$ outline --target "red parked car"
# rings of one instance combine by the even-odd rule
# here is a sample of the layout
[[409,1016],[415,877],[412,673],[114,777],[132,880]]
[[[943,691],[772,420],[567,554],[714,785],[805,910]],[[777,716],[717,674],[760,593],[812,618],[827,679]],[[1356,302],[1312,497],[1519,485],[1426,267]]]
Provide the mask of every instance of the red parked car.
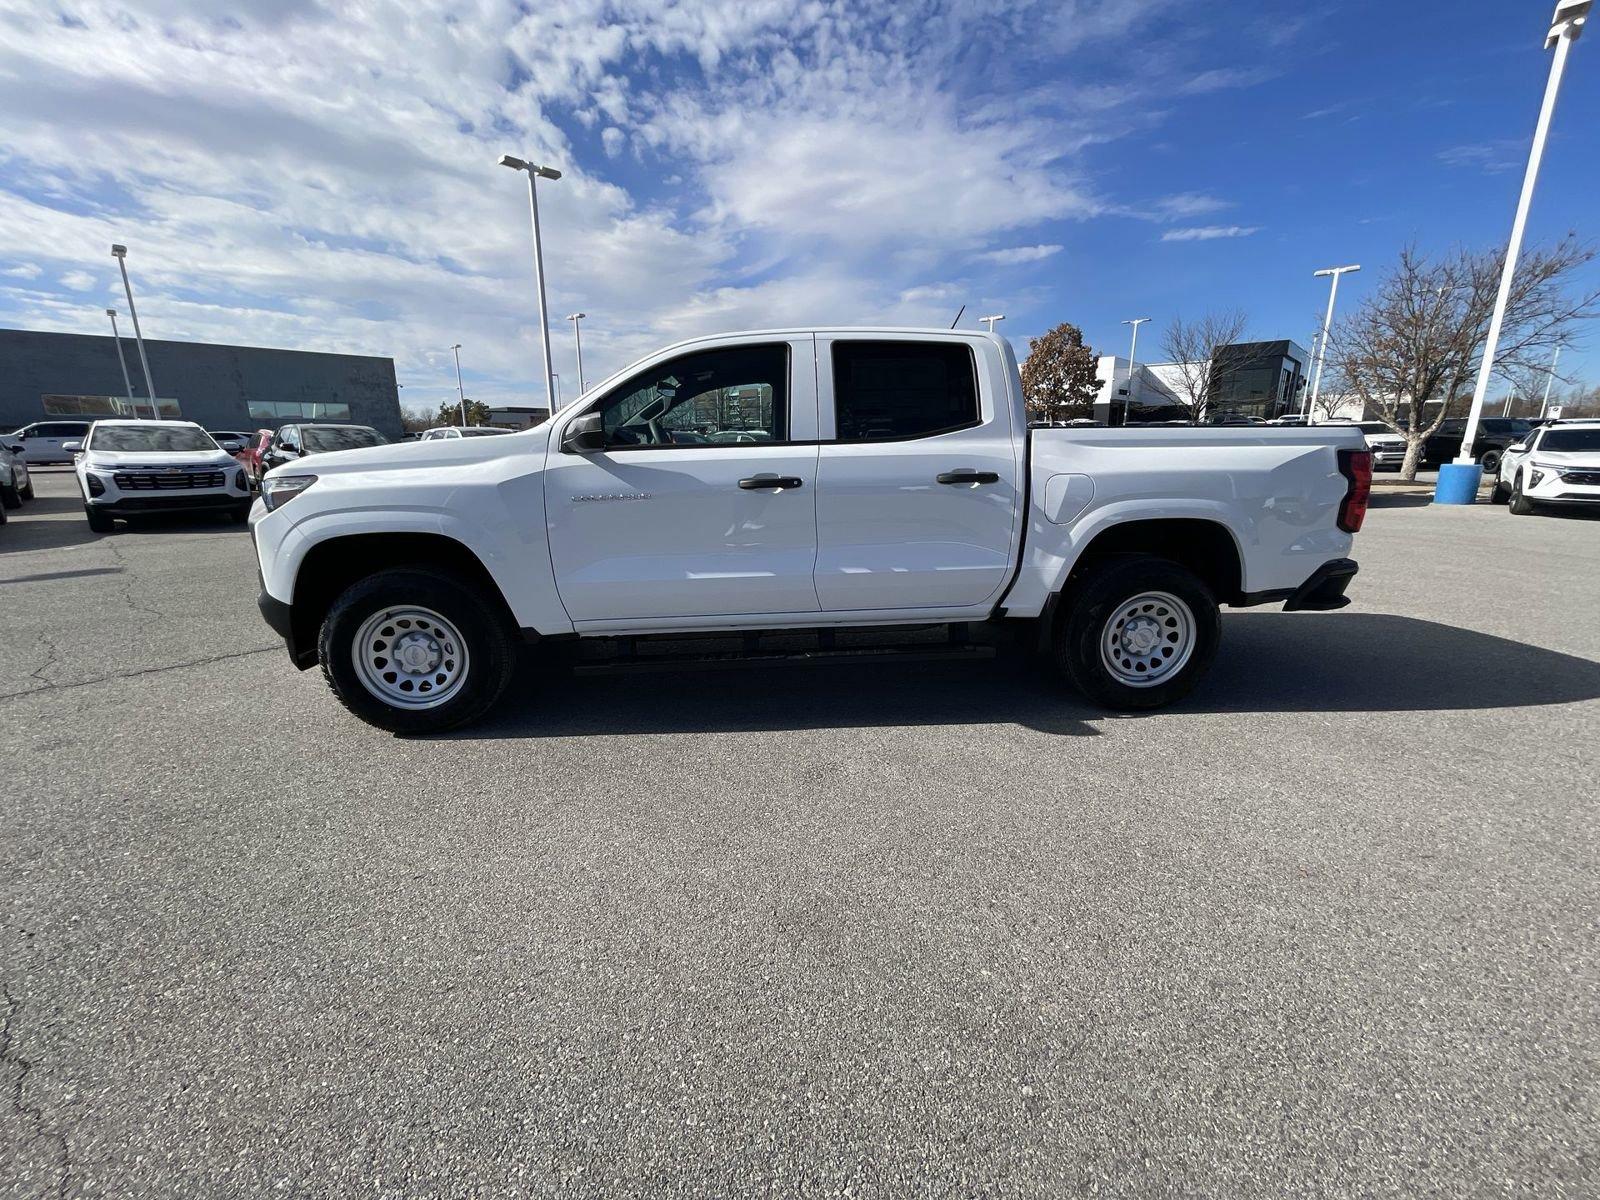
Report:
[[272,430],[263,428],[256,431],[244,448],[236,456],[245,467],[248,476],[258,485],[264,472],[263,457],[272,440],[274,435]]

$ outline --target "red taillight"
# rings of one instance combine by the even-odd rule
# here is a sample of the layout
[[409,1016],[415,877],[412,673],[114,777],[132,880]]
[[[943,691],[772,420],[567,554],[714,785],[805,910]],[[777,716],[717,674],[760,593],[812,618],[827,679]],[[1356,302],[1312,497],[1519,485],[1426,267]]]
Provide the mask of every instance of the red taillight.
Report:
[[1347,490],[1339,509],[1337,520],[1338,528],[1345,532],[1354,534],[1361,529],[1368,508],[1372,481],[1372,457],[1369,450],[1339,450],[1337,454],[1339,469],[1347,481]]

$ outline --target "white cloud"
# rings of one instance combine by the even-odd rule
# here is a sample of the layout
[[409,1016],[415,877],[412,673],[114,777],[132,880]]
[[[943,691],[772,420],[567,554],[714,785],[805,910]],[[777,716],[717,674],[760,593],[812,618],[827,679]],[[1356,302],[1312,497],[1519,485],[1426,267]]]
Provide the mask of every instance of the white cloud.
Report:
[[1164,231],[1160,240],[1166,242],[1200,241],[1250,236],[1259,231],[1260,226],[1220,225],[1175,228]]
[[1018,265],[1040,261],[1053,256],[1064,248],[1058,244],[1039,244],[1030,246],[1018,246],[982,252],[973,257],[977,260],[1001,266]]
[[[819,0],[749,0],[739,5],[668,0],[474,0],[372,0],[361,6],[275,0],[220,11],[206,0],[73,0],[68,23],[54,6],[0,13],[0,246],[5,276],[42,285],[0,292],[0,315],[9,323],[98,332],[94,310],[56,291],[105,282],[111,241],[125,242],[147,334],[394,355],[409,405],[445,397],[455,382],[445,347],[458,340],[481,399],[526,396],[538,361],[525,183],[493,162],[504,151],[554,163],[566,173],[539,193],[551,311],[586,309],[585,358],[592,377],[682,333],[807,321],[945,322],[971,290],[962,267],[1034,262],[1058,251],[1048,225],[1119,210],[1087,181],[1082,150],[1152,117],[1145,98],[1177,91],[1176,63],[1110,87],[1088,43],[1133,34],[1154,0],[1001,0],[975,7],[912,3],[880,8]],[[1050,64],[1045,85],[1004,89],[985,65]],[[557,326],[557,369],[573,376],[568,331]],[[1189,90],[1239,85],[1212,72]],[[1160,220],[1211,211],[1168,206]]]
[[1208,215],[1232,207],[1232,202],[1203,193],[1186,192],[1161,197],[1151,205],[1152,215],[1161,220],[1175,220]]

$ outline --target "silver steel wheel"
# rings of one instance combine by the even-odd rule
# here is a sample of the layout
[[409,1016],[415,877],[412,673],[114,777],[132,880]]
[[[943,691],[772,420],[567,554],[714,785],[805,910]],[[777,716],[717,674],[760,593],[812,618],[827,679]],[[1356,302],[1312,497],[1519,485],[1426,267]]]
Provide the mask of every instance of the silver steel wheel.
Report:
[[380,610],[363,622],[352,643],[352,657],[358,678],[369,692],[388,705],[413,710],[437,707],[453,698],[465,683],[469,667],[467,647],[458,630],[440,614],[420,606],[397,606]]
[[1176,596],[1165,592],[1145,592],[1122,602],[1107,619],[1100,639],[1102,663],[1113,678],[1124,685],[1141,688],[1154,686],[1170,679],[1187,663],[1194,650],[1197,636],[1195,619],[1188,605]]

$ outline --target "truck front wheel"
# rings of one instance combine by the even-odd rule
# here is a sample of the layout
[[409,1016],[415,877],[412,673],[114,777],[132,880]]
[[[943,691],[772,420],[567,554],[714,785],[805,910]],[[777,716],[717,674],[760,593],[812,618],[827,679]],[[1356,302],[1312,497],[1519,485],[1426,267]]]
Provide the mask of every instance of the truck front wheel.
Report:
[[1221,626],[1217,602],[1208,586],[1194,573],[1176,562],[1146,554],[1109,557],[1094,565],[1077,581],[1060,617],[1053,651],[1057,665],[1069,682],[1093,702],[1118,710],[1146,710],[1162,707],[1186,695],[1210,666],[1219,645]]
[[317,651],[325,679],[346,708],[367,723],[399,733],[424,733],[450,729],[476,719],[495,703],[508,685],[515,663],[515,644],[500,611],[476,587],[424,566],[381,571],[352,584],[334,601],[321,626]]

